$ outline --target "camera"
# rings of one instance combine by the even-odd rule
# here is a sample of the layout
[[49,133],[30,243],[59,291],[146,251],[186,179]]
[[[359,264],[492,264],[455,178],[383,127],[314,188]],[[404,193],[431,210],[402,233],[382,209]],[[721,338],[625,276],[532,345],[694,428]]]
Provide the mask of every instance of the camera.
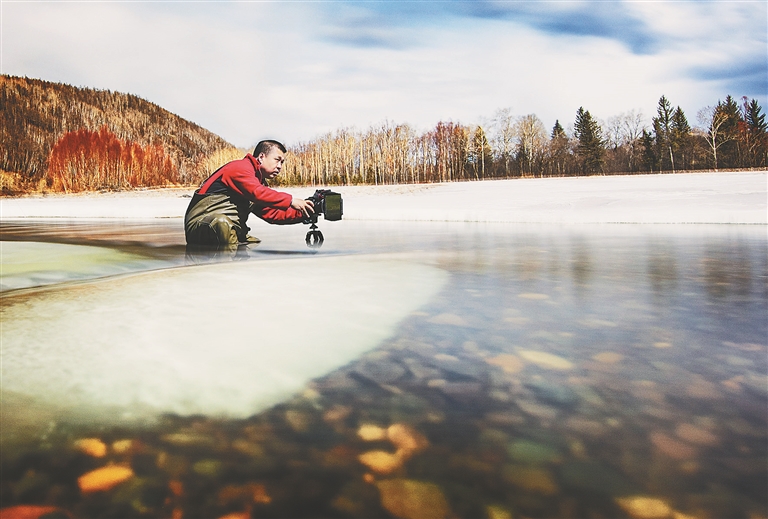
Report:
[[303,223],[308,224],[313,224],[317,223],[319,215],[323,214],[325,220],[334,221],[342,220],[343,210],[343,202],[341,194],[327,189],[319,189],[310,197],[306,199],[312,202],[314,207],[314,213],[304,219]]
[[315,191],[314,195],[306,199],[313,203],[314,212],[309,216],[303,220],[303,224],[311,224],[310,230],[307,234],[305,240],[308,247],[313,248],[318,248],[322,246],[324,239],[322,234],[318,229],[316,225],[320,214],[323,214],[325,220],[334,221],[342,220],[343,210],[343,203],[341,194],[327,189],[320,189]]

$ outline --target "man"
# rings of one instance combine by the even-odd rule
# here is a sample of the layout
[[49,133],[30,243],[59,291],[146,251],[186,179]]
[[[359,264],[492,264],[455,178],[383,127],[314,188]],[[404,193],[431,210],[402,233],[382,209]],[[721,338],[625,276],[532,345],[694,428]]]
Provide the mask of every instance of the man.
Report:
[[258,143],[252,154],[248,154],[242,159],[229,162],[214,172],[194,194],[185,214],[185,237],[188,245],[216,248],[236,248],[238,244],[259,243],[259,239],[248,235],[247,219],[250,212],[271,224],[291,224],[300,223],[314,211],[312,202],[293,197],[287,193],[276,191],[268,187],[267,181],[278,176],[285,160],[286,148],[279,141],[265,140]]

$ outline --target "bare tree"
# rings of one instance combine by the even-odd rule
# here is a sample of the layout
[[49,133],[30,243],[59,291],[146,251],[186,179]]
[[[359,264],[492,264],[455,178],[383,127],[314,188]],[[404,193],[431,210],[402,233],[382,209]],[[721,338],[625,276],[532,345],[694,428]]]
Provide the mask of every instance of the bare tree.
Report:
[[514,127],[515,123],[515,119],[510,108],[506,108],[497,110],[492,120],[491,131],[491,144],[494,149],[497,159],[504,164],[504,175],[508,177],[510,173],[510,163],[513,157],[515,145],[515,132]]
[[707,143],[712,154],[714,169],[717,170],[718,166],[717,150],[724,144],[733,138],[729,133],[724,131],[724,127],[729,119],[728,115],[718,106],[708,106],[698,111],[697,118],[702,126],[700,130]]
[[547,142],[547,136],[545,128],[541,120],[534,114],[528,114],[517,119],[514,126],[514,133],[516,141],[516,147],[517,157],[523,173],[527,172],[530,176],[534,174],[534,169],[538,169],[541,174],[540,164]]

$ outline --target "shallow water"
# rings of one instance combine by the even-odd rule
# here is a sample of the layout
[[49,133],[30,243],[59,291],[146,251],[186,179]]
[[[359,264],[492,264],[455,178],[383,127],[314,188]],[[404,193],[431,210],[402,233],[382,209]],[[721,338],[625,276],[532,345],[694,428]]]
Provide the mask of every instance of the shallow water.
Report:
[[[176,220],[132,225],[108,222],[2,223],[2,239],[109,247],[113,271],[83,268],[47,274],[48,286],[28,275],[25,289],[3,291],[3,370],[3,396],[2,505],[47,504],[78,517],[222,517],[231,512],[244,517],[650,517],[657,517],[748,518],[768,516],[768,239],[763,226],[550,226],[454,223],[382,224],[347,221],[321,225],[327,241],[318,252],[305,248],[302,227],[258,227],[261,246],[215,257],[185,253]],[[300,301],[263,319],[273,327],[255,331],[256,336],[279,338],[284,327],[294,332],[278,344],[285,354],[256,365],[250,348],[232,349],[211,359],[211,372],[232,374],[219,380],[200,370],[193,351],[178,365],[167,330],[144,325],[174,291],[188,298],[190,276],[232,276],[233,290],[247,291],[252,276],[265,276],[268,269],[277,285],[293,280],[289,294],[301,293]],[[79,325],[57,337],[55,328],[34,325],[62,312],[75,322],[79,309],[127,312],[144,301],[141,318],[105,339],[74,341]],[[132,476],[107,490],[87,492],[77,478],[108,463],[130,468]],[[283,366],[279,377],[300,381],[264,405],[254,397],[275,385],[249,381],[249,363],[262,381],[267,363]],[[221,340],[243,344],[240,326],[220,328]],[[82,438],[96,438],[108,448],[84,453]],[[110,371],[126,373],[126,384],[109,387]],[[122,369],[141,354],[147,370]],[[223,406],[215,384],[229,397],[237,406]],[[186,394],[196,405],[174,407]],[[80,382],[62,398],[66,380]],[[296,357],[311,359],[310,366],[287,362]],[[254,414],[242,412],[251,397]],[[329,367],[314,365],[335,356]],[[153,398],[141,398],[143,386]]]

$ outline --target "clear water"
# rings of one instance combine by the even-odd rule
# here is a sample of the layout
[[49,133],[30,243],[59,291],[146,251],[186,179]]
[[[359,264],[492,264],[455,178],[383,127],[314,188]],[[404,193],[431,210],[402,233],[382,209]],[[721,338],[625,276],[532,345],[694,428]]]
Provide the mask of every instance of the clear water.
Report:
[[[137,387],[161,380],[163,360],[136,339],[136,322],[111,338],[122,351],[104,355],[105,342],[61,343],[32,334],[28,344],[19,339],[22,308],[67,308],[72,321],[97,293],[108,299],[92,299],[105,307],[146,303],[157,312],[163,298],[147,299],[151,289],[192,272],[241,278],[241,292],[268,267],[280,283],[296,278],[289,294],[301,293],[300,301],[266,319],[275,325],[261,334],[272,338],[289,329],[279,348],[303,358],[337,356],[332,368],[285,367],[302,385],[249,414],[221,407],[216,398],[200,400],[193,413],[164,406],[181,384],[210,390],[210,377],[196,368],[185,382],[152,386],[157,400],[77,399],[94,391],[80,387],[67,405],[57,384],[3,385],[1,505],[46,504],[77,517],[292,517],[656,517],[751,518],[768,516],[768,238],[762,226],[553,226],[431,223],[381,224],[347,221],[321,225],[326,241],[318,252],[305,248],[302,227],[258,227],[252,232],[264,240],[258,247],[214,257],[185,253],[177,221],[131,225],[108,222],[2,224],[2,239],[108,247],[112,271],[62,268],[54,284],[3,291],[1,306],[6,339],[22,344],[10,352],[3,344],[3,368],[20,358],[19,350],[38,349],[32,360],[61,357],[66,373],[49,372],[48,380],[114,380],[94,373],[114,360],[119,368],[141,352],[146,373],[131,372]],[[214,359],[211,372],[232,371],[233,386],[246,394],[266,390],[248,380],[249,348]],[[85,473],[110,464],[130,467],[133,476],[107,490],[84,493],[76,481]],[[95,437],[108,447],[102,458],[83,453],[76,441]],[[44,361],[27,363],[28,379],[45,378]],[[244,341],[234,327],[223,327],[220,340]],[[100,362],[92,362],[88,344],[100,344]],[[160,329],[158,349],[172,340]],[[301,325],[313,313],[320,317],[305,330]],[[356,349],[349,345],[365,340],[372,344]]]

